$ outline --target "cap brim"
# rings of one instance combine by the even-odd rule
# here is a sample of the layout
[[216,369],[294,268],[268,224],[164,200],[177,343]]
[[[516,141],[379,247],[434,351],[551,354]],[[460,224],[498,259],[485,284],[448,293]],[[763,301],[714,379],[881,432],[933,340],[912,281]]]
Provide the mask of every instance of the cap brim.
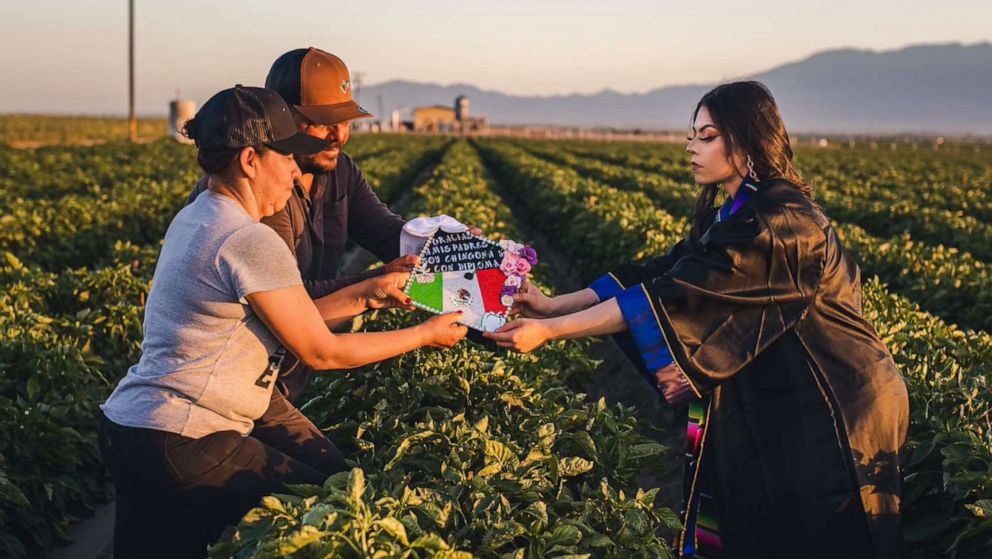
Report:
[[312,121],[321,124],[332,125],[351,120],[361,118],[372,118],[375,116],[353,101],[346,102],[327,105],[294,105],[295,109]]
[[306,134],[298,133],[294,135],[282,140],[266,143],[265,145],[283,154],[297,154],[308,155],[317,153],[327,148],[328,144],[326,140],[319,139]]

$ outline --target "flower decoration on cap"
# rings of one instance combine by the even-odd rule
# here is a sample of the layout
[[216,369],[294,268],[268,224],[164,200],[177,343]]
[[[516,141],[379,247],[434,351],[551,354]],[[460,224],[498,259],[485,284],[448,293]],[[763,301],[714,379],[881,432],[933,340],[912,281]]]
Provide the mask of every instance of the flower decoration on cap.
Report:
[[500,268],[506,277],[501,294],[501,301],[505,307],[510,307],[513,303],[513,296],[517,294],[526,281],[526,276],[538,262],[537,253],[533,247],[527,246],[508,240],[503,240],[498,243],[505,252]]
[[520,256],[528,261],[531,266],[537,265],[538,263],[537,253],[535,249],[529,246],[525,246],[519,252]]
[[498,242],[499,246],[504,249],[507,253],[511,253],[517,255],[519,255],[520,252],[525,246],[510,240],[505,239]]
[[508,240],[497,242],[471,232],[468,227],[448,215],[413,219],[404,225],[400,244],[401,252],[419,254],[421,262],[411,274],[404,288],[414,306],[437,313],[449,312],[455,310],[464,312],[458,321],[477,330],[492,331],[505,323],[519,293],[527,289],[527,276],[537,262],[537,252],[531,247]]
[[508,252],[504,254],[504,256],[500,268],[506,275],[515,274],[518,260],[519,260],[519,256]]
[[531,271],[532,267],[529,261],[521,257],[516,260],[516,273],[520,275],[525,275]]

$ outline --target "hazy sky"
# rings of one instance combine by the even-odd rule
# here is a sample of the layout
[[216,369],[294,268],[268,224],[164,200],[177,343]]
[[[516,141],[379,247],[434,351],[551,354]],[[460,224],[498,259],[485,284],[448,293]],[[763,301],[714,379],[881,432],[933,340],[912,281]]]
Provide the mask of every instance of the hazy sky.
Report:
[[[160,1],[136,0],[136,50],[138,111],[142,114],[163,114],[177,87],[200,105],[210,94],[237,83],[260,86],[272,61],[285,50],[313,45],[341,56],[353,71],[363,71],[366,85],[398,78],[447,84],[463,82],[508,93],[541,95],[594,92],[607,88],[623,92],[641,92],[665,85],[713,82],[763,70],[822,50],[845,47],[890,50],[911,44],[992,41],[992,0],[953,0],[912,3],[904,0],[781,0],[639,1],[445,0],[427,1],[180,0]],[[121,114],[126,112],[127,0],[0,1],[0,112],[43,112]]]

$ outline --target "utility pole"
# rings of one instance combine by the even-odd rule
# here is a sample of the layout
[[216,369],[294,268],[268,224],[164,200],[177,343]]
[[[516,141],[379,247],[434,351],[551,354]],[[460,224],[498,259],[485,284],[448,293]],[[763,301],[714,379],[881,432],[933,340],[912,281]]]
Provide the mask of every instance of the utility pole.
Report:
[[129,107],[128,133],[129,141],[133,143],[137,141],[137,121],[135,111],[134,63],[134,0],[128,0],[128,85]]
[[364,73],[360,71],[355,71],[352,77],[352,86],[354,94],[354,98],[356,102],[360,102],[360,94]]

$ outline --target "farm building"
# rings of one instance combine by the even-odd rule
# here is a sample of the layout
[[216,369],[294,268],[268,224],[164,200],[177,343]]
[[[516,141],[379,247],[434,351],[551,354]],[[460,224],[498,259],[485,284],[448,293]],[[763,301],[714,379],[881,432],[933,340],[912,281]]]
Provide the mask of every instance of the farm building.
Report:
[[413,128],[415,131],[434,132],[447,132],[456,130],[458,122],[455,116],[455,110],[450,107],[438,105],[430,106],[418,107],[413,110]]
[[412,108],[412,118],[403,121],[402,125],[404,129],[417,132],[452,133],[461,132],[482,132],[488,130],[488,119],[484,116],[470,116],[469,111],[470,106],[468,96],[461,95],[456,98],[453,106],[435,105]]

